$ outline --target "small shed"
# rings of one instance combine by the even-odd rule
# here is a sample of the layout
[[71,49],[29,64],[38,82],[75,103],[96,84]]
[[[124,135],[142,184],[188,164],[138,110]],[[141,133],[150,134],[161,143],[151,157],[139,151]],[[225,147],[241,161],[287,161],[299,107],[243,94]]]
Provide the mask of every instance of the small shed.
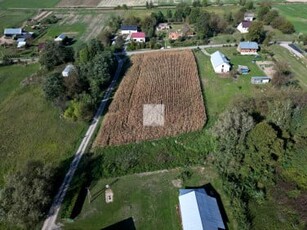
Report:
[[238,70],[237,70],[239,73],[244,75],[249,73],[250,70],[249,69],[247,66],[239,65],[238,66]]
[[57,42],[62,42],[68,37],[64,34],[61,34],[55,38],[54,41]]
[[254,84],[264,84],[269,83],[272,79],[271,77],[265,76],[256,76],[251,78],[251,83]]
[[106,185],[105,195],[105,199],[106,203],[110,203],[113,202],[114,194],[112,190],[109,185]]
[[24,38],[20,38],[18,39],[17,40],[17,48],[21,48],[26,46],[27,42],[26,44],[26,39]]
[[70,64],[68,64],[62,72],[62,76],[65,77],[69,77],[72,72],[76,70],[75,69],[74,65]]

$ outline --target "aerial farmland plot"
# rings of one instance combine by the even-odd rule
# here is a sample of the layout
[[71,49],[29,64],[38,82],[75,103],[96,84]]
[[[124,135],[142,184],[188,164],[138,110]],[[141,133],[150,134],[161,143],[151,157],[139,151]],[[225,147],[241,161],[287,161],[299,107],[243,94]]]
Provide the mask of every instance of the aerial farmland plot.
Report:
[[[128,71],[115,95],[115,97],[104,120],[101,128],[96,140],[96,145],[100,146],[113,145],[156,139],[166,136],[172,136],[183,133],[199,130],[204,126],[206,120],[204,103],[201,90],[197,67],[192,51],[184,51],[168,52],[163,52],[137,55],[132,57],[132,66]],[[156,109],[160,110],[163,121],[159,120],[156,124],[146,123],[146,117],[151,115],[156,112]]]

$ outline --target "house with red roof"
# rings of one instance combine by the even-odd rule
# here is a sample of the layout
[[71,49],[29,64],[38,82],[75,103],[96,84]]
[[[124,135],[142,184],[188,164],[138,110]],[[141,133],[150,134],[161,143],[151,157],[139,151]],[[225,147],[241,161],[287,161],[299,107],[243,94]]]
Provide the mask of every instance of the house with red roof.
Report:
[[135,41],[136,42],[144,42],[146,41],[145,37],[146,39],[146,36],[144,32],[135,32],[131,34],[131,40]]

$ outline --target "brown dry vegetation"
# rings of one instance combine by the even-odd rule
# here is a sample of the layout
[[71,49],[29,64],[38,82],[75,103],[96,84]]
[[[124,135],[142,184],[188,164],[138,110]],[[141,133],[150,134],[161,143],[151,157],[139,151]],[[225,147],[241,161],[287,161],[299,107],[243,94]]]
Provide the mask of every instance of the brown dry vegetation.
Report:
[[[165,136],[171,136],[201,129],[204,125],[206,120],[205,111],[197,68],[193,53],[190,51],[178,51],[174,52],[163,52],[137,55],[132,57],[132,66],[123,79],[101,127],[100,131],[95,142],[96,146],[116,145],[144,140],[155,139]],[[165,104],[164,126],[143,126],[143,104]]]

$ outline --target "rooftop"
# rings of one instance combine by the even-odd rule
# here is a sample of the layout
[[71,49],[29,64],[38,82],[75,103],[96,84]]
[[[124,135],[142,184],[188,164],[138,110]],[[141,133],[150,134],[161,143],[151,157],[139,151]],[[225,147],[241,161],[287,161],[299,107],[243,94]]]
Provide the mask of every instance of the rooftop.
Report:
[[244,49],[258,49],[259,47],[257,42],[254,42],[246,41],[244,42],[240,42],[239,44],[239,48]]
[[136,30],[139,28],[135,25],[122,25],[121,28],[121,30]]
[[225,57],[226,56],[219,51],[217,51],[212,54],[211,55],[211,62],[214,67],[217,67],[224,63],[225,63],[229,64],[229,60]]
[[4,30],[4,34],[17,34],[21,35],[22,33],[22,28],[7,28]]
[[249,28],[250,27],[252,22],[250,21],[242,21],[241,24],[242,22],[242,27],[245,28]]
[[143,32],[135,32],[137,33],[132,33],[131,36],[131,38],[145,38],[145,33]]
[[225,228],[219,209],[217,202],[215,198],[208,195],[204,189],[180,189],[179,194],[180,210],[181,214],[183,229],[186,230],[202,230],[225,229]]

